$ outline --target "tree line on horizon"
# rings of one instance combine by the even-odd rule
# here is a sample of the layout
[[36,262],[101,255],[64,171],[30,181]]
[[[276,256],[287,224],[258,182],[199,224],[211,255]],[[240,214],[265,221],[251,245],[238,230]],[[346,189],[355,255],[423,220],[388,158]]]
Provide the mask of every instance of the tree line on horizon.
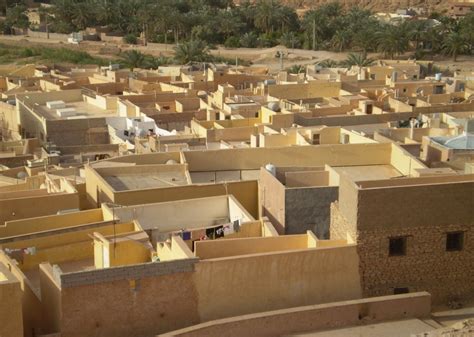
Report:
[[[329,3],[308,11],[300,18],[294,8],[284,5],[278,0],[263,0],[252,2],[244,2],[238,7],[231,0],[53,0],[50,8],[40,7],[40,13],[46,20],[49,32],[68,33],[82,30],[88,27],[105,26],[114,32],[123,35],[125,42],[134,43],[142,33],[148,42],[171,43],[185,46],[191,43],[204,50],[219,44],[231,48],[244,47],[248,48],[263,47],[270,47],[281,44],[289,48],[297,48],[317,50],[354,51],[365,55],[370,52],[380,52],[386,57],[393,58],[412,50],[415,58],[422,59],[427,53],[434,54],[444,53],[452,56],[455,61],[460,54],[472,54],[474,42],[474,11],[460,19],[454,19],[439,13],[432,13],[429,20],[412,20],[402,21],[396,24],[382,22],[374,17],[371,11],[356,7],[346,10],[338,3]],[[6,18],[1,28],[6,34],[11,27],[26,28],[30,25],[25,13],[26,8],[22,1],[0,0],[5,3]]]

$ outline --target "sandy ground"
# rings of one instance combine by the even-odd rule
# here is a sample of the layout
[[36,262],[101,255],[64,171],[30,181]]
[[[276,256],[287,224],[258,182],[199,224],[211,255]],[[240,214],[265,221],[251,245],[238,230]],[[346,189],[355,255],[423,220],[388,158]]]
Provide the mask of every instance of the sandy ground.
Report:
[[[304,65],[313,64],[321,61],[327,59],[338,61],[344,60],[348,54],[347,52],[340,53],[325,51],[316,51],[297,49],[290,49],[280,46],[269,48],[242,48],[228,49],[223,47],[219,47],[210,51],[213,55],[220,56],[231,59],[239,58],[244,60],[251,61],[254,66],[268,66],[272,72],[280,70],[280,59],[274,56],[278,51],[282,51],[285,56],[282,67],[287,68],[293,65]],[[53,47],[64,47],[76,50],[86,51],[93,55],[109,58],[115,58],[118,56],[114,53],[108,54],[101,53],[101,49],[115,49],[115,52],[134,49],[144,53],[156,56],[173,56],[173,45],[165,44],[150,44],[147,46],[132,46],[124,44],[116,45],[118,44],[90,41],[85,41],[78,45],[74,45],[54,40],[21,36],[0,36],[0,42],[8,44],[25,46],[46,45]],[[474,71],[474,57],[470,56],[460,56],[455,64],[449,57],[438,56],[433,60],[438,66],[452,70],[459,69],[470,71]],[[369,57],[380,58],[379,54],[370,54]]]

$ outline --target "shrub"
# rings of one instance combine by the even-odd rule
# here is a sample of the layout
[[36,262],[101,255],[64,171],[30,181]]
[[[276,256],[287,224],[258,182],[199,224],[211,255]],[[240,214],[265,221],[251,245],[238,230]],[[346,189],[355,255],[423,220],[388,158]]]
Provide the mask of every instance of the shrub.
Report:
[[236,36],[232,36],[228,38],[227,38],[224,44],[225,47],[230,48],[236,48],[240,47],[240,43],[239,38],[235,37]]
[[128,44],[137,44],[137,40],[138,41],[136,36],[132,34],[128,34],[123,37],[123,41]]

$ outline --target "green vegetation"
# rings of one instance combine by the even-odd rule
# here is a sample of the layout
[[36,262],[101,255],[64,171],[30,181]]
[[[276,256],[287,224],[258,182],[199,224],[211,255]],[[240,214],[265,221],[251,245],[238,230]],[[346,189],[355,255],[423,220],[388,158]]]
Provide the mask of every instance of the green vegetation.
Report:
[[[349,51],[365,53],[372,52],[379,52],[390,58],[397,57],[412,50],[414,56],[422,57],[428,54],[446,53],[454,58],[461,54],[472,54],[474,42],[474,12],[458,20],[434,12],[430,20],[414,20],[389,24],[377,20],[370,11],[355,7],[345,11],[338,2],[332,2],[306,12],[302,18],[298,17],[294,9],[283,4],[278,0],[258,0],[253,3],[244,1],[240,6],[235,6],[232,0],[52,0],[53,8],[41,11],[41,15],[46,18],[51,32],[68,33],[95,26],[106,26],[115,33],[123,34],[125,42],[135,43],[138,36],[143,32],[149,42],[175,43],[178,51],[182,48],[191,48],[183,54],[189,54],[202,41],[208,48],[219,43],[229,48],[244,47],[269,47],[282,44],[289,48],[301,48],[317,50]],[[3,26],[6,32],[12,27],[25,28],[24,6],[15,4],[23,1],[8,0],[9,7],[6,13],[6,22]],[[205,53],[194,54],[191,59],[206,59]],[[179,59],[185,61],[190,59],[180,55]]]
[[32,47],[20,47],[2,44],[0,44],[0,63],[5,64],[5,63],[22,62],[24,63],[40,61],[54,63],[90,64],[104,65],[108,64],[108,61],[104,59],[94,57],[85,52],[62,48]]

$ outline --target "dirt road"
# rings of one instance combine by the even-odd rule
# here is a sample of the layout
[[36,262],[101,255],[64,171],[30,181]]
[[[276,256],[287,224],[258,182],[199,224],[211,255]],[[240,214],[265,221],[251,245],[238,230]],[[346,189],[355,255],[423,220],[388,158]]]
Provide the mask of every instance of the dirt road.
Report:
[[[321,61],[327,59],[338,61],[344,60],[347,56],[347,52],[340,53],[325,51],[316,51],[297,49],[289,49],[283,46],[276,46],[271,48],[240,48],[230,49],[222,47],[210,50],[211,55],[224,57],[232,60],[236,58],[251,61],[254,66],[264,66],[269,67],[270,71],[278,71],[280,68],[280,59],[275,56],[278,51],[283,52],[285,56],[283,60],[283,67],[286,68],[296,65],[304,65],[313,64]],[[25,46],[46,45],[52,47],[63,47],[78,50],[86,51],[92,55],[109,58],[113,58],[117,57],[117,52],[134,49],[146,54],[150,54],[154,56],[171,56],[174,54],[173,45],[150,43],[146,46],[108,43],[99,41],[85,41],[77,45],[50,39],[36,38],[25,36],[0,36],[0,42],[10,44]],[[438,56],[434,60],[438,66],[444,68],[449,67],[450,70],[460,69],[468,71],[474,71],[474,57],[470,56],[461,56],[456,63],[452,62],[448,57]],[[104,53],[105,49],[115,50],[115,53]],[[376,58],[381,56],[377,54],[368,55]]]

